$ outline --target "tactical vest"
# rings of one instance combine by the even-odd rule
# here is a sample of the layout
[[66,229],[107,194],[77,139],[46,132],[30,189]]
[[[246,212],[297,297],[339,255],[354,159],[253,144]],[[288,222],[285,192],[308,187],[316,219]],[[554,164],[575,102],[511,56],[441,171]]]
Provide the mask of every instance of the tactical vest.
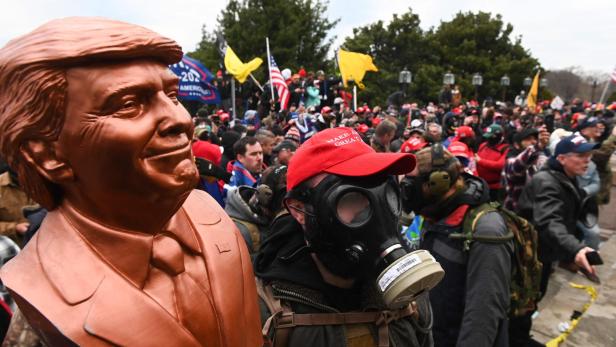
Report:
[[[256,278],[258,295],[263,300],[271,314],[264,324],[262,332],[266,346],[287,347],[291,329],[300,326],[345,325],[345,338],[347,347],[369,347],[373,346],[384,347],[389,347],[389,323],[395,320],[411,316],[417,316],[418,312],[415,302],[401,309],[393,311],[352,312],[334,313],[310,313],[302,314],[294,313],[290,307],[274,296],[271,285],[264,285],[260,279]],[[376,344],[369,328],[369,324],[376,325],[378,329],[378,344]]]

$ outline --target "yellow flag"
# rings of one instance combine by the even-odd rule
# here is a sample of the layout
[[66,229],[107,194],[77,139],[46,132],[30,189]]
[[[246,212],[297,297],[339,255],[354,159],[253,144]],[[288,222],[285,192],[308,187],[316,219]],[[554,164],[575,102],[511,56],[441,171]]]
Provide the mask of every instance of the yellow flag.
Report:
[[248,77],[250,73],[258,68],[263,62],[261,58],[254,58],[249,62],[245,64],[240,60],[230,46],[227,45],[224,60],[226,70],[236,78],[240,83],[244,83]]
[[540,71],[537,71],[537,72],[534,78],[527,97],[527,105],[528,107],[533,113],[536,107],[538,94],[539,82]]
[[343,81],[345,87],[347,87],[347,81],[354,80],[357,85],[360,89],[364,88],[362,81],[366,71],[378,71],[378,68],[374,64],[371,57],[369,55],[346,51],[339,48],[338,53],[338,62]]

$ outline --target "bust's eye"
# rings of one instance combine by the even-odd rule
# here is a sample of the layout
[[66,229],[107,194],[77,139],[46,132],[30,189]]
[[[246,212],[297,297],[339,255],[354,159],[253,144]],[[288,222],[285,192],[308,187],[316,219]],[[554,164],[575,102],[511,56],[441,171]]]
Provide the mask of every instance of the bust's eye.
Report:
[[178,92],[174,90],[169,92],[168,91],[167,96],[177,105],[179,102],[177,96],[178,98]]

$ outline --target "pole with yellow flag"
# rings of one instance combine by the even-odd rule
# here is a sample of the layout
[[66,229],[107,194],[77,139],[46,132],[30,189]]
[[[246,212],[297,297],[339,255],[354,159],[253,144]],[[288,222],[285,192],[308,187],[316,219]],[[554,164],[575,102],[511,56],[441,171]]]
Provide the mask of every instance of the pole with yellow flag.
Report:
[[378,71],[378,68],[374,64],[371,56],[364,54],[339,49],[336,55],[338,64],[343,81],[344,86],[348,87],[348,82],[353,81],[353,97],[354,109],[357,110],[357,87],[364,89],[365,87],[362,81],[367,71]]
[[534,78],[529,91],[527,99],[527,104],[530,111],[534,113],[537,104],[537,100],[539,87],[539,82],[540,70],[538,70]]

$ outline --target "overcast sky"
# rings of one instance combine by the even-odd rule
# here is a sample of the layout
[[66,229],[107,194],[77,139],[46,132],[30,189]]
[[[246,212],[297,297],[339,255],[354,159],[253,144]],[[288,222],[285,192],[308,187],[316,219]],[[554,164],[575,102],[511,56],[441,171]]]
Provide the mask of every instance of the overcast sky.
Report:
[[[417,0],[413,1],[391,0],[331,0],[327,14],[332,19],[341,18],[333,33],[337,35],[336,46],[342,43],[344,37],[351,35],[353,27],[361,26],[380,20],[389,21],[394,13],[404,13],[410,7],[419,14],[424,30],[443,22],[449,20],[459,11],[484,11],[502,14],[504,21],[513,23],[515,36],[521,35],[523,44],[547,69],[554,69],[578,66],[585,70],[607,73],[616,66],[616,0],[490,0]],[[92,0],[0,0],[0,47],[15,36],[24,34],[51,19],[69,16],[100,16],[122,20],[142,25],[177,40],[187,52],[193,50],[201,37],[201,27],[204,23],[210,31],[216,24],[216,17],[227,2],[223,0],[116,0],[96,1]]]

